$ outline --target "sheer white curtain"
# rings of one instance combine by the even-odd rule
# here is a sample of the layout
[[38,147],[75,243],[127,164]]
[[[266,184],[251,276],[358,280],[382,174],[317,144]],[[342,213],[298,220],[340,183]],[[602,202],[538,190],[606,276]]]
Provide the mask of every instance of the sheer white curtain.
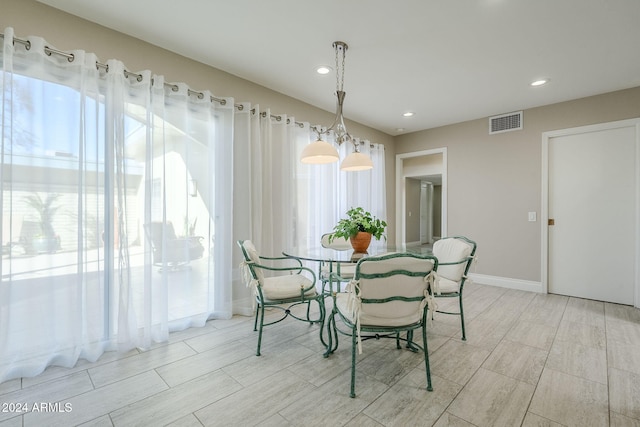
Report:
[[154,341],[166,341],[169,331],[202,324],[209,318],[231,316],[232,227],[233,99],[214,100],[209,92],[192,92],[183,84],[165,84],[162,77],[147,71],[131,75],[120,61],[108,60],[108,71],[98,66],[95,55],[76,50],[65,55],[45,50],[49,44],[39,37],[29,37],[26,44],[15,42],[12,28],[5,29],[1,61],[2,127],[1,195],[3,260],[0,269],[0,380],[38,374],[49,365],[73,366],[80,357],[95,361],[106,349],[146,348]]
[[[261,253],[268,256],[280,256],[282,251],[295,245],[306,230],[306,196],[299,193],[306,191],[304,172],[300,167],[299,157],[304,146],[310,142],[309,123],[297,123],[294,117],[281,114],[272,114],[269,109],[261,111],[259,106],[241,102],[236,110],[235,121],[234,150],[234,240],[252,240]],[[242,281],[241,271],[238,266],[242,259],[239,249],[234,250],[234,312],[252,316],[252,297]]]
[[236,113],[237,118],[235,139],[236,153],[242,149],[243,155],[236,158],[236,195],[247,200],[239,216],[246,225],[242,227],[236,224],[238,239],[251,239],[259,250],[266,255],[277,256],[285,249],[292,246],[299,233],[299,222],[298,183],[299,165],[298,154],[309,141],[309,125],[305,123],[296,123],[295,118],[282,114],[272,114],[268,108],[262,112],[258,106],[243,105],[242,111]]
[[[363,206],[379,218],[386,219],[386,203],[384,146],[362,141],[360,150],[370,155],[374,163],[374,170],[364,172],[341,172],[338,164],[322,165],[306,165],[299,162],[301,151],[313,139],[309,124],[296,122],[295,118],[277,114],[272,114],[270,110],[261,111],[259,106],[241,102],[237,106],[234,121],[234,153],[233,208],[234,214],[233,241],[251,239],[263,255],[278,256],[284,250],[293,246],[318,246],[321,234],[332,230],[337,221],[353,206]],[[237,246],[233,252],[233,265],[234,313],[252,315],[252,298],[242,279],[240,265],[242,258]],[[341,147],[342,159],[353,147]]]
[[[357,139],[361,152],[370,156],[373,162],[373,169],[364,171],[352,172],[340,171],[340,162],[322,165],[304,165],[308,170],[307,190],[308,194],[308,231],[301,243],[311,246],[319,245],[321,235],[332,231],[339,219],[343,218],[348,210],[353,207],[362,207],[380,219],[387,220],[386,207],[385,162],[384,145]],[[341,160],[353,151],[353,144],[344,144],[340,146],[336,144]],[[329,142],[335,143],[330,137]]]

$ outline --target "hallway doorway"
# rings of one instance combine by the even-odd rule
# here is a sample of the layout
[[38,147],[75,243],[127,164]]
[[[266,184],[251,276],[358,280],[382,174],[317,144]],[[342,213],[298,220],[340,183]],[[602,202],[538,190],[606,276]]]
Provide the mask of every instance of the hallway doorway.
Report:
[[414,246],[431,244],[441,236],[442,208],[442,178],[440,173],[436,175],[414,177],[407,177],[405,182],[406,202],[405,210],[406,214],[405,221],[405,241],[408,246]]
[[[446,235],[447,229],[446,148],[415,152],[396,155],[396,246],[402,247],[410,245],[432,244],[433,239]],[[423,182],[425,189],[423,193]]]

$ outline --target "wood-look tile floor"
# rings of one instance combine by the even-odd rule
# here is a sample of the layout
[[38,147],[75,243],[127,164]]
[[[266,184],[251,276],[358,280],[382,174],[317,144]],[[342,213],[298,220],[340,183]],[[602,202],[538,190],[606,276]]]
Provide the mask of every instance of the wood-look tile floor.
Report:
[[[424,365],[420,354],[396,349],[394,340],[366,340],[357,365],[356,399],[349,398],[350,340],[342,337],[339,349],[327,359],[322,357],[323,348],[318,339],[318,328],[290,319],[265,329],[262,356],[254,356],[257,339],[251,318],[237,316],[230,320],[212,320],[204,327],[172,333],[169,341],[144,352],[106,353],[95,364],[82,361],[72,368],[51,367],[38,377],[13,380],[0,384],[0,401],[8,410],[8,404],[59,403],[60,411],[22,413],[0,411],[0,426],[255,426],[599,426],[640,426],[640,310],[631,307],[555,295],[538,294],[474,284],[465,287],[465,307],[468,341],[460,341],[459,317],[437,314],[429,329],[428,338],[434,392],[426,392]],[[438,299],[441,309],[456,301]]]

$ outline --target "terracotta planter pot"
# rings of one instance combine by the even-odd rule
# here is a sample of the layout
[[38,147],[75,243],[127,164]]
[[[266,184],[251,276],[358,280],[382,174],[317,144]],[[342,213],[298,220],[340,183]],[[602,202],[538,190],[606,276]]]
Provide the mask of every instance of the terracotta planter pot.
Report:
[[365,232],[359,232],[354,236],[350,237],[350,241],[355,253],[366,253],[372,238],[372,234]]

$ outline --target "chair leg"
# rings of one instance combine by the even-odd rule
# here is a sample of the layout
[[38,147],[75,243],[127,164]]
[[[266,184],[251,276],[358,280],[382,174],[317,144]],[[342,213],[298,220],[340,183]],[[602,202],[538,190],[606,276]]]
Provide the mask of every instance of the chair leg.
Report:
[[[328,318],[326,327],[327,327],[328,340],[326,346],[326,352],[322,355],[326,358],[337,349],[338,345],[338,335],[335,322],[335,310],[331,312]],[[332,344],[335,337],[335,346]]]
[[260,356],[262,354],[260,353],[262,337],[264,320],[264,306],[260,311],[260,325],[259,329],[258,340],[256,356]]
[[466,341],[465,326],[464,320],[463,305],[462,295],[460,292],[459,298],[460,316],[461,320],[462,338],[463,341]]
[[306,305],[307,305],[306,316],[306,318],[308,322],[311,322],[310,313],[310,307],[311,303],[309,300]]
[[260,304],[258,302],[256,309],[255,317],[254,322],[254,331],[257,331],[257,325],[260,308]]
[[[328,347],[327,341],[325,341],[323,333],[324,332],[325,324],[330,321],[330,317],[331,316],[327,317],[326,312],[326,307],[324,303],[324,295],[322,299],[317,301],[319,305],[320,313],[320,317],[319,321],[320,327],[319,334],[320,340],[323,346]],[[327,323],[327,329],[330,340],[330,330]],[[324,357],[327,357],[329,354],[325,353]]]
[[408,332],[407,330],[407,341],[406,348],[410,350],[410,351],[417,352],[419,351],[419,348],[414,345],[413,340],[413,330],[409,330]]
[[323,338],[323,331],[326,318],[326,308],[324,302],[324,297],[320,298],[322,299],[317,299],[316,302],[318,303],[319,309],[319,317],[317,321],[314,322],[317,323],[320,325],[320,332],[319,330],[321,343],[326,346],[326,344]]
[[425,361],[425,365],[427,381],[427,391],[433,391],[433,389],[431,380],[430,367],[427,340],[426,327],[424,323],[422,327],[423,345],[424,355]]
[[[324,321],[321,325],[319,332],[319,337],[322,344],[326,349],[328,346],[328,341],[329,340],[325,341],[324,336],[324,332],[325,326]],[[327,355],[323,356],[325,357],[329,356]]]
[[355,326],[352,330],[352,358],[351,377],[351,381],[350,398],[356,398],[355,389],[355,381],[356,359],[356,350],[357,344],[356,331]]

